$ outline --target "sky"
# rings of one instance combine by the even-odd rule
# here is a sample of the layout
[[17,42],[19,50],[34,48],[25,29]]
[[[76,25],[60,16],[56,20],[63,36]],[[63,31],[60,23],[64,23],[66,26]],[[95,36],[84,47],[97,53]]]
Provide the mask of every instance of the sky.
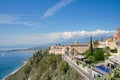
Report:
[[96,36],[103,35],[109,35],[107,36],[113,35],[116,29],[120,27],[120,0],[0,0],[0,46],[4,46],[23,45],[35,45],[37,44],[42,45],[57,42],[69,40],[69,39],[80,38],[80,39],[86,36],[88,36],[87,37],[91,35]]

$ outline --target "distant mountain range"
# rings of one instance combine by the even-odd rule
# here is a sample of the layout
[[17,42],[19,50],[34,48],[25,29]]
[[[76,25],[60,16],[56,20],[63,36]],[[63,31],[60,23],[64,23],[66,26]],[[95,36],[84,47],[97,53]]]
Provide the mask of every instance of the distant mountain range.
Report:
[[[8,46],[2,47],[1,45],[0,50],[1,51],[25,51],[30,50],[43,49],[50,48],[48,47],[54,45],[58,44],[65,45],[75,43],[73,42],[77,41],[81,44],[85,44],[89,43],[90,37],[83,37],[85,38],[80,38],[82,39],[78,38],[70,39],[63,41],[53,43],[41,45],[38,44],[34,45],[24,45],[12,46]],[[105,36],[102,35],[98,36],[93,36],[93,40],[103,40],[107,38],[111,37],[113,36]]]

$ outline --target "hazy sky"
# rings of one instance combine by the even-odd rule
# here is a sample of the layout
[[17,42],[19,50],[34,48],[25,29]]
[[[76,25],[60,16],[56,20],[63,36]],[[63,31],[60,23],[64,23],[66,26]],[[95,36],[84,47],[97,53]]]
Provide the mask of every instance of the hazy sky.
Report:
[[1,46],[14,45],[34,44],[45,44],[74,38],[77,36],[78,37],[88,36],[91,34],[95,36],[97,36],[102,34],[103,35],[113,34],[116,29],[120,26],[120,0],[0,0],[0,44]]

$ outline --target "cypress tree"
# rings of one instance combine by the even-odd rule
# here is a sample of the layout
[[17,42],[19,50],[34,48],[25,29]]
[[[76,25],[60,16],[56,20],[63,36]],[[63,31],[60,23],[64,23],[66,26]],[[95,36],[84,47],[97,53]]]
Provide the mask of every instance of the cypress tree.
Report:
[[92,35],[90,38],[90,44],[89,51],[90,49],[90,53],[93,57],[93,50],[92,39]]

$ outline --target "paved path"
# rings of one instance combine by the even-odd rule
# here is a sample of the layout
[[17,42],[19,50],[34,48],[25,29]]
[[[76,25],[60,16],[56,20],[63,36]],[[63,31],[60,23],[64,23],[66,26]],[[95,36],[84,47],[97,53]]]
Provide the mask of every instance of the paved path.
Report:
[[82,69],[75,63],[68,59],[67,56],[68,55],[63,55],[64,60],[67,62],[68,62],[68,64],[76,70],[88,80],[94,80],[94,78],[92,77]]

